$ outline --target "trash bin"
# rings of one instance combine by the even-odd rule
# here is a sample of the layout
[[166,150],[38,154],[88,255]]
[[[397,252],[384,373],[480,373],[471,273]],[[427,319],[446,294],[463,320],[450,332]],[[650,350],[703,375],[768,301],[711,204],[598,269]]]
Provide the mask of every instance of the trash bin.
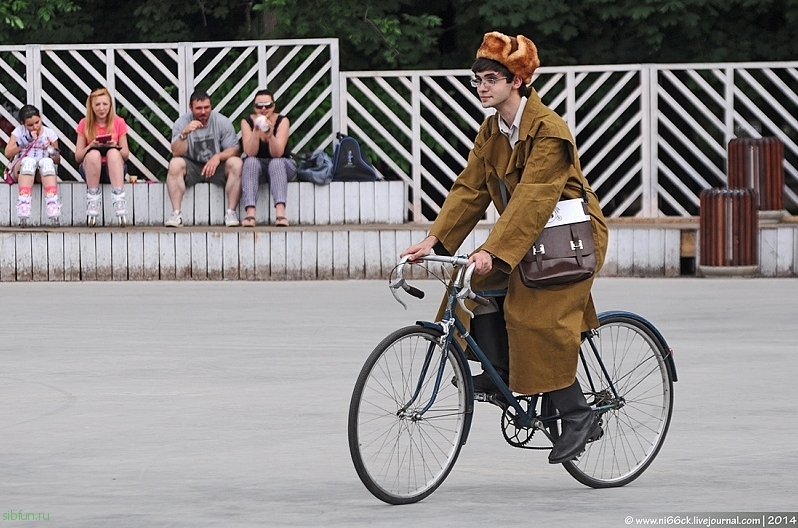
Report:
[[698,274],[703,276],[722,275],[735,276],[756,274],[758,270],[758,236],[757,193],[754,189],[722,189],[714,188],[705,190],[700,195],[700,246]]
[[770,214],[760,215],[760,219],[768,219],[772,217],[777,220],[786,214],[784,210],[784,179],[783,164],[784,160],[783,143],[775,137],[765,137],[761,138],[737,138],[730,141],[727,148],[728,164],[728,188],[733,189],[740,189],[751,188],[758,192],[757,210],[761,212],[771,212]]

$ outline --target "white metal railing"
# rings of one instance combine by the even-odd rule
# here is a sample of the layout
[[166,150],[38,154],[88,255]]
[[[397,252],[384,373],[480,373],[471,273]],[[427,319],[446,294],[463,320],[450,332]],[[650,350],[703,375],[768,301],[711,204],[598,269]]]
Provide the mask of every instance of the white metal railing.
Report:
[[[697,216],[700,193],[704,189],[726,185],[727,142],[737,136],[776,136],[784,143],[785,206],[793,213],[798,212],[798,94],[798,62],[776,63],[543,67],[537,70],[533,84],[545,103],[562,115],[575,135],[584,171],[600,198],[605,214],[614,217]],[[375,155],[379,169],[385,176],[404,178],[411,190],[410,208],[414,218],[432,219],[438,211],[446,190],[464,164],[478,127],[485,115],[467,82],[472,73],[468,70],[442,71],[374,72],[341,72],[341,93],[347,96],[341,106],[343,129],[358,137]]]
[[[37,45],[0,47],[0,117],[16,125],[15,110],[27,102],[42,110],[45,123],[56,130],[65,153],[61,177],[82,180],[70,152],[75,148],[75,127],[85,113],[85,101],[91,89],[106,85],[114,96],[116,111],[128,122],[131,150],[129,169],[147,179],[163,179],[168,163],[172,124],[177,118],[188,110],[188,100],[194,88],[201,88],[211,94],[215,110],[231,117],[235,126],[248,113],[254,93],[260,88],[273,87],[280,111],[292,115],[292,147],[295,151],[331,147],[339,129],[338,84],[332,82],[339,74],[337,38],[293,41],[252,41],[217,43],[125,44],[103,45]],[[2,141],[8,140],[8,129],[0,131]]]
[[[357,137],[380,174],[387,179],[402,179],[408,186],[410,217],[417,221],[434,219],[467,154],[485,113],[468,82],[470,70],[339,72],[338,39],[123,45],[37,45],[0,47],[0,118],[16,125],[15,110],[27,101],[42,109],[46,124],[56,130],[66,153],[60,174],[67,179],[81,179],[69,153],[74,148],[75,126],[85,112],[85,97],[94,86],[107,85],[115,96],[116,109],[130,124],[131,170],[148,179],[163,179],[168,164],[171,124],[187,109],[190,92],[200,87],[212,94],[215,109],[237,121],[247,113],[254,91],[273,86],[280,111],[292,117],[292,147],[295,152],[323,147],[330,153],[337,131]],[[608,216],[697,216],[700,191],[726,184],[726,144],[736,136],[775,136],[784,143],[785,207],[798,214],[798,62],[767,63],[542,67],[536,73],[534,85],[545,103],[563,116],[575,134],[583,167]],[[0,130],[0,140],[7,140],[7,130]],[[486,220],[495,220],[495,211],[490,210]]]

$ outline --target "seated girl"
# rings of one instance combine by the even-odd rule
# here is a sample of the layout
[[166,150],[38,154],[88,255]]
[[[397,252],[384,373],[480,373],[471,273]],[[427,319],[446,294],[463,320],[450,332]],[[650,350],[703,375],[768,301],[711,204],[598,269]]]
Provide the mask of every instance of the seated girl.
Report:
[[103,178],[111,184],[114,210],[122,225],[126,225],[126,208],[125,195],[123,191],[125,167],[129,154],[127,138],[127,126],[124,119],[115,114],[113,102],[111,96],[106,88],[100,88],[91,92],[86,103],[86,116],[78,123],[75,156],[76,163],[81,164],[80,171],[87,183],[87,219],[90,226],[94,226],[100,211],[101,201],[100,183]]
[[20,124],[11,132],[9,140],[5,148],[5,156],[12,161],[9,167],[10,177],[19,184],[17,204],[17,216],[21,226],[27,225],[31,212],[32,187],[38,171],[45,193],[45,211],[52,224],[59,224],[60,220],[61,204],[58,193],[56,167],[60,160],[57,135],[53,130],[43,125],[39,110],[31,105],[25,105],[19,110],[18,117]]

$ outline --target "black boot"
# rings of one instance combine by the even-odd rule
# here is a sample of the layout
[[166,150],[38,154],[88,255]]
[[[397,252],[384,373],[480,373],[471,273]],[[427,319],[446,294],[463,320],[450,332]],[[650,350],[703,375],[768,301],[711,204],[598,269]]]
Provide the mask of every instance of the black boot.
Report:
[[595,413],[587,403],[577,380],[571,386],[547,393],[560,413],[562,430],[549,455],[549,462],[553,464],[559,464],[573,459],[581,454],[591,437],[598,437],[600,429]]
[[[507,334],[503,313],[502,311],[475,316],[471,322],[471,334],[480,347],[503,381],[507,384],[509,375],[509,354]],[[502,394],[487,373],[483,373],[473,377],[474,392],[482,392],[490,394]]]

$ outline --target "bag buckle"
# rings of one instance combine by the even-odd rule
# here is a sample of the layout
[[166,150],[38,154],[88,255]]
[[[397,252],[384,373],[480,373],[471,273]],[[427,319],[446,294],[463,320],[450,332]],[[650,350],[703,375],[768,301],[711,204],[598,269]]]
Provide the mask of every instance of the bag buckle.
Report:
[[537,245],[533,245],[531,249],[532,249],[532,253],[533,255],[537,255],[538,253],[542,254],[546,253],[544,244],[540,243],[542,244]]
[[583,244],[581,239],[580,239],[575,242],[572,239],[570,242],[571,250],[575,251],[577,248],[581,250],[583,250],[584,249]]

